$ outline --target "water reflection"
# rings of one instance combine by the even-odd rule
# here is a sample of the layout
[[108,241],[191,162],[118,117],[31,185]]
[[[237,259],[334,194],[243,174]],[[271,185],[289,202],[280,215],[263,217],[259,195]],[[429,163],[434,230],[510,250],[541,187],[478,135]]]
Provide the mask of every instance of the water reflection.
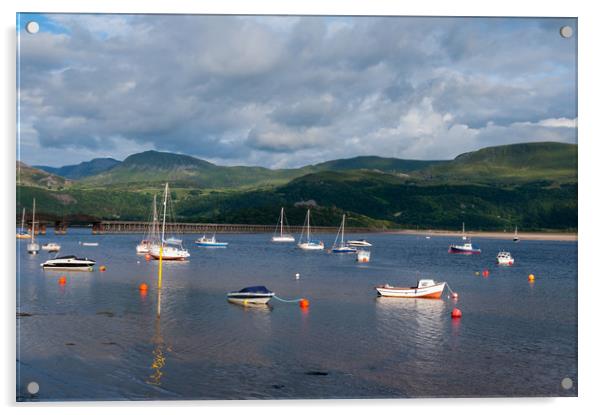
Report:
[[166,357],[163,350],[164,350],[165,344],[161,332],[161,320],[158,314],[155,320],[155,333],[152,341],[155,346],[152,353],[153,357],[151,368],[153,371],[148,380],[147,383],[157,386],[161,386],[161,379],[163,376],[163,372],[162,370],[166,363]]

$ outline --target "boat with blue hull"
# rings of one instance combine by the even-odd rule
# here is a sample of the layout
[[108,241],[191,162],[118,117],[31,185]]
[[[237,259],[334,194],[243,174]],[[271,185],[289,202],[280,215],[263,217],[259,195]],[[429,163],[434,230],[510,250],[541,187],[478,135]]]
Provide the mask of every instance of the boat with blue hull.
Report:
[[215,234],[210,238],[209,238],[204,235],[200,238],[198,238],[195,242],[196,245],[202,247],[227,247],[229,243],[225,242],[220,242],[216,240],[216,238]]

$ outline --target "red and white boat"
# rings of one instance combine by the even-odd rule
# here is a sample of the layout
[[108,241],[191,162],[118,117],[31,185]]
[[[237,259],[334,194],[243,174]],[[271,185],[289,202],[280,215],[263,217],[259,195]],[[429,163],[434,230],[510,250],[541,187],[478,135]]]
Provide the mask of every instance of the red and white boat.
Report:
[[386,284],[375,287],[379,295],[385,297],[414,298],[423,298],[440,299],[446,284],[446,282],[437,282],[431,279],[420,279],[415,287],[396,287]]

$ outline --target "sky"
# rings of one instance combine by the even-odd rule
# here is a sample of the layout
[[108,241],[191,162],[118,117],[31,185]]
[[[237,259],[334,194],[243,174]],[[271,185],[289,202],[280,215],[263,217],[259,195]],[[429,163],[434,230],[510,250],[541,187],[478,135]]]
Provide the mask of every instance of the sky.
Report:
[[[368,155],[414,159],[450,159],[462,153],[493,145],[540,141],[577,142],[576,19],[534,18],[479,18],[159,15],[23,14],[17,15],[18,67],[18,159],[30,165],[63,166],[105,156],[122,160],[131,154],[152,149],[187,154],[222,165],[256,165],[274,168],[292,168],[334,159]],[[25,23],[34,20],[40,24],[40,31],[33,35],[24,30]],[[568,39],[560,36],[559,28],[569,24],[576,34]]]

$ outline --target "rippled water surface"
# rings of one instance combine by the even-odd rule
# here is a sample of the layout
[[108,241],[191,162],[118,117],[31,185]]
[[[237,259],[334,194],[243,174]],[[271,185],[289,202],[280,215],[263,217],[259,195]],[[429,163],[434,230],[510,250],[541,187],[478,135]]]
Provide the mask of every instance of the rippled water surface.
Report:
[[[463,396],[576,396],[577,389],[577,242],[474,240],[484,251],[480,256],[449,255],[447,249],[453,238],[379,234],[363,235],[373,242],[372,263],[356,264],[353,256],[300,251],[292,244],[271,244],[269,235],[221,235],[220,239],[231,243],[227,249],[197,248],[192,234],[183,238],[192,255],[186,263],[165,263],[160,315],[157,319],[156,262],[134,254],[139,235],[90,235],[88,230],[70,229],[67,236],[41,236],[39,242],[56,241],[64,247],[60,253],[91,257],[107,267],[106,272],[45,272],[39,267],[49,254],[27,255],[24,241],[18,241],[17,398],[21,400],[225,399],[268,398],[365,398]],[[375,284],[411,285],[422,277],[445,281],[459,294],[459,301],[376,298]],[[265,285],[282,298],[309,298],[311,307],[304,311],[295,304],[272,301],[270,308],[245,308],[226,302],[225,292],[252,285]],[[517,263],[513,268],[495,267],[495,256],[501,247],[511,251]],[[38,394],[32,397],[25,388],[33,380],[41,386]],[[449,313],[455,305],[463,311],[462,320],[452,320]],[[564,391],[560,381],[567,376],[575,382],[573,388]],[[99,247],[81,247],[79,241],[99,241]],[[143,281],[150,286],[146,296],[137,289]],[[67,285],[57,284],[60,275],[67,275]],[[537,276],[534,284],[526,281],[530,272]],[[489,278],[474,274],[488,268]],[[321,235],[328,245],[335,235]]]

